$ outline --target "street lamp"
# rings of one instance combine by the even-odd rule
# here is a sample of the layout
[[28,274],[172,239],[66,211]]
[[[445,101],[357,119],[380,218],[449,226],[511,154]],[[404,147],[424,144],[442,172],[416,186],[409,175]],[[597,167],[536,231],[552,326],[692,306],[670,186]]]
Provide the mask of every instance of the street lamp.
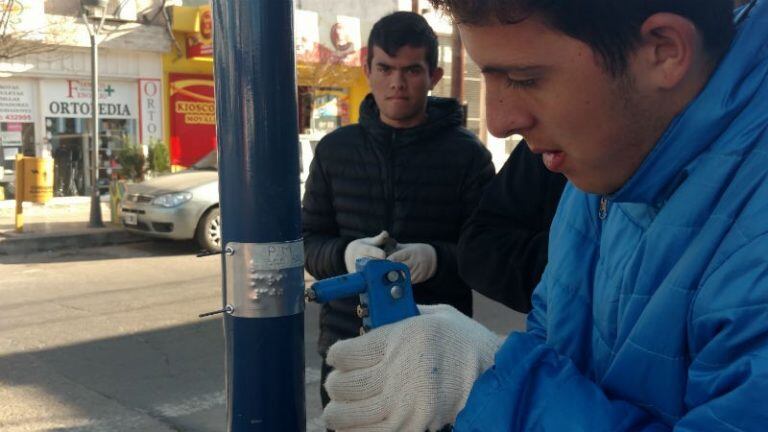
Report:
[[[92,137],[91,194],[91,203],[88,227],[93,228],[99,228],[104,227],[101,211],[101,207],[98,186],[99,160],[99,118],[98,95],[99,90],[98,83],[98,43],[97,38],[102,28],[106,14],[106,10],[109,0],[81,0],[81,8],[82,16],[90,37],[91,51],[92,93],[92,102],[91,106],[92,122]],[[89,23],[89,15],[97,18],[96,13],[97,9],[101,11],[100,18],[98,25]]]

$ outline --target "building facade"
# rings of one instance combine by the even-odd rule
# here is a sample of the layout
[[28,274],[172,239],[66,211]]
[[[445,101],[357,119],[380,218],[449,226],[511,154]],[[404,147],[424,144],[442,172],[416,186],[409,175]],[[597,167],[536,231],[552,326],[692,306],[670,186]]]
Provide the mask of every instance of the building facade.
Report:
[[[79,0],[0,0],[0,6],[13,12],[4,16],[11,30],[0,47],[0,142],[6,176],[11,173],[16,152],[31,156],[51,155],[54,160],[54,192],[55,196],[86,195],[90,189],[89,166],[93,139],[91,135],[91,46]],[[162,102],[163,54],[169,50],[171,41],[162,14],[162,0],[113,0],[107,7],[105,21],[99,40],[99,101],[100,131],[98,143],[100,157],[98,185],[105,189],[118,172],[117,155],[126,145],[146,146],[163,139]],[[90,17],[92,23],[100,17]]]
[[[357,0],[336,1],[298,0],[294,3],[294,30],[300,137],[303,167],[305,174],[315,144],[322,136],[338,127],[357,121],[361,101],[369,91],[362,67],[367,51],[365,43],[373,23],[381,16],[397,9],[397,1],[387,1],[364,3]],[[163,58],[165,88],[163,106],[167,114],[164,119],[165,140],[170,144],[171,163],[177,169],[188,167],[215,148],[215,109],[213,100],[212,21],[210,6],[203,2],[191,0],[170,8],[170,13],[174,38],[172,48]]]

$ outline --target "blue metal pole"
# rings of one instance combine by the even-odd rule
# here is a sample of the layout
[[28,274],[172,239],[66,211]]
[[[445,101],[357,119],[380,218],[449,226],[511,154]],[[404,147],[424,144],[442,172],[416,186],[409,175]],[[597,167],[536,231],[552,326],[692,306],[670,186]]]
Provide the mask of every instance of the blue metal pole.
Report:
[[213,0],[216,110],[220,181],[220,199],[223,234],[224,299],[225,313],[227,413],[228,431],[304,431],[306,423],[304,387],[304,354],[303,245],[301,240],[298,135],[295,68],[292,19],[293,5],[291,0]]

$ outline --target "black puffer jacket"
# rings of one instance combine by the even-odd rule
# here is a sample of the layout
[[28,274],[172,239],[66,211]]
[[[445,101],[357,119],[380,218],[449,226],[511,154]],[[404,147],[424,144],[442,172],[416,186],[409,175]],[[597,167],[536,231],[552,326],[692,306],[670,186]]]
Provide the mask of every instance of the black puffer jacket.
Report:
[[[344,251],[349,242],[358,238],[374,236],[384,230],[400,243],[429,243],[437,251],[438,265],[435,277],[414,286],[415,301],[420,304],[448,303],[470,316],[472,309],[471,289],[458,277],[456,246],[462,226],[475,208],[484,187],[492,177],[494,172],[489,153],[471,133],[460,126],[462,115],[460,107],[453,99],[429,98],[427,111],[428,119],[425,124],[410,129],[394,129],[382,123],[373,97],[369,95],[362,103],[360,124],[343,127],[327,135],[318,144],[311,166],[303,202],[303,230],[307,271],[318,279],[345,274]],[[321,312],[319,349],[322,355],[337,340],[358,335],[361,321],[355,314],[358,298],[348,298],[324,305]]]
[[521,141],[497,175],[488,186],[475,212],[465,226],[459,242],[458,253],[461,276],[473,289],[522,313],[528,313],[531,308],[531,295],[542,276],[547,260],[549,229],[567,179],[561,174],[547,170],[540,155],[533,154],[525,143]]

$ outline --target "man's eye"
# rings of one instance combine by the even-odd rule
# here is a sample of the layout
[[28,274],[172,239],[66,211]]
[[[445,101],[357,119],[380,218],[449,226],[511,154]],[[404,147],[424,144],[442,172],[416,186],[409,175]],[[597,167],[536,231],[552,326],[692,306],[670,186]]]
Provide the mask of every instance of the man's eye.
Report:
[[389,67],[383,66],[378,66],[378,71],[381,72],[385,73],[389,71],[390,69]]
[[536,79],[528,79],[522,80],[514,79],[507,77],[506,82],[507,87],[515,88],[520,89],[525,89],[534,87],[536,84]]

